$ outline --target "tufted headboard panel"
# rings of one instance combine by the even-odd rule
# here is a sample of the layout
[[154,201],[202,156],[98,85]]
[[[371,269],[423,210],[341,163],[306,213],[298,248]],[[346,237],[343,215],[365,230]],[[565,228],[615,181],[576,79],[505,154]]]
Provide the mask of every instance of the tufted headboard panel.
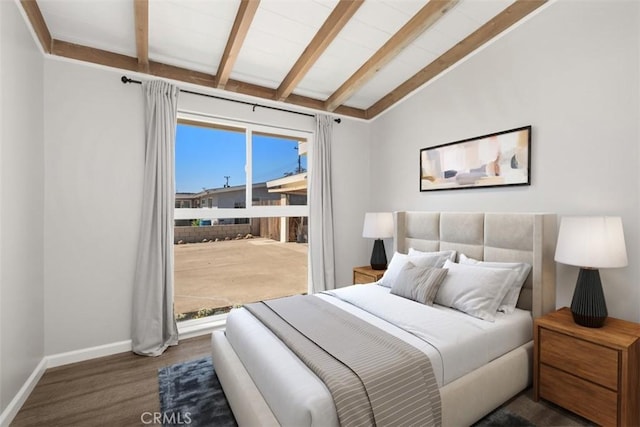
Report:
[[523,287],[517,307],[532,311],[532,316],[537,317],[555,309],[555,270],[554,251],[556,240],[556,215],[540,213],[486,213],[464,212],[395,212],[394,250],[405,254],[411,248],[426,251],[455,250],[477,260],[508,262],[526,262],[532,265],[532,270]]

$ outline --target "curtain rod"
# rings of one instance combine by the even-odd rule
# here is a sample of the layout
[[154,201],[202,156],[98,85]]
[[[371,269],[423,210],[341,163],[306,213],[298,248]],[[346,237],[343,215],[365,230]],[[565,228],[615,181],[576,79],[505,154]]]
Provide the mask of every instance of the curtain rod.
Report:
[[[246,105],[252,105],[254,113],[256,107],[258,107],[291,113],[306,116],[312,117],[316,117],[315,114],[306,113],[282,108],[244,101],[229,98],[187,90],[183,89],[180,89],[180,92],[213,98],[226,101],[238,103]],[[124,84],[129,83],[142,84],[142,82],[138,80],[135,80],[123,75],[121,78],[121,82]],[[336,118],[333,120],[337,123],[341,123],[341,118]]]

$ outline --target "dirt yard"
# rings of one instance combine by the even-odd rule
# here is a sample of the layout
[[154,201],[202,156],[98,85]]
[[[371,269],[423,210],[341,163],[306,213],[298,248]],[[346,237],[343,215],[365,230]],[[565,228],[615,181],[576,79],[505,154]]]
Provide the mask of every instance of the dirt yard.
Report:
[[203,309],[218,308],[307,292],[307,263],[308,244],[282,243],[273,240],[260,238],[174,245],[175,263],[175,314],[194,312]]

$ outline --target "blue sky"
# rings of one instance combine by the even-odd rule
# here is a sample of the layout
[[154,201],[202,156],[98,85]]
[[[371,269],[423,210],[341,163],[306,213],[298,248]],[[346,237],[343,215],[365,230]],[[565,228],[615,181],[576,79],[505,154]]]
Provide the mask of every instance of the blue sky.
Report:
[[[176,192],[198,192],[205,188],[222,188],[226,181],[225,176],[229,176],[229,185],[233,186],[246,184],[244,166],[246,162],[245,134],[241,133],[179,124],[177,127],[175,156],[176,172]],[[287,173],[295,172],[298,166],[297,142],[290,140],[264,136],[253,136],[253,182],[263,182],[282,177]],[[307,169],[306,156],[301,156],[301,167]]]

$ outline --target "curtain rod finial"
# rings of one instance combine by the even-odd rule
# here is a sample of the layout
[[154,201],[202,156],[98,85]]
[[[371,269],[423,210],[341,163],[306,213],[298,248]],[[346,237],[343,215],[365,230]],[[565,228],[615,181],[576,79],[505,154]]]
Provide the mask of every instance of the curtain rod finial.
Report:
[[133,78],[128,78],[127,76],[123,75],[120,80],[124,84],[131,83],[142,84],[142,82],[137,80],[131,79]]

